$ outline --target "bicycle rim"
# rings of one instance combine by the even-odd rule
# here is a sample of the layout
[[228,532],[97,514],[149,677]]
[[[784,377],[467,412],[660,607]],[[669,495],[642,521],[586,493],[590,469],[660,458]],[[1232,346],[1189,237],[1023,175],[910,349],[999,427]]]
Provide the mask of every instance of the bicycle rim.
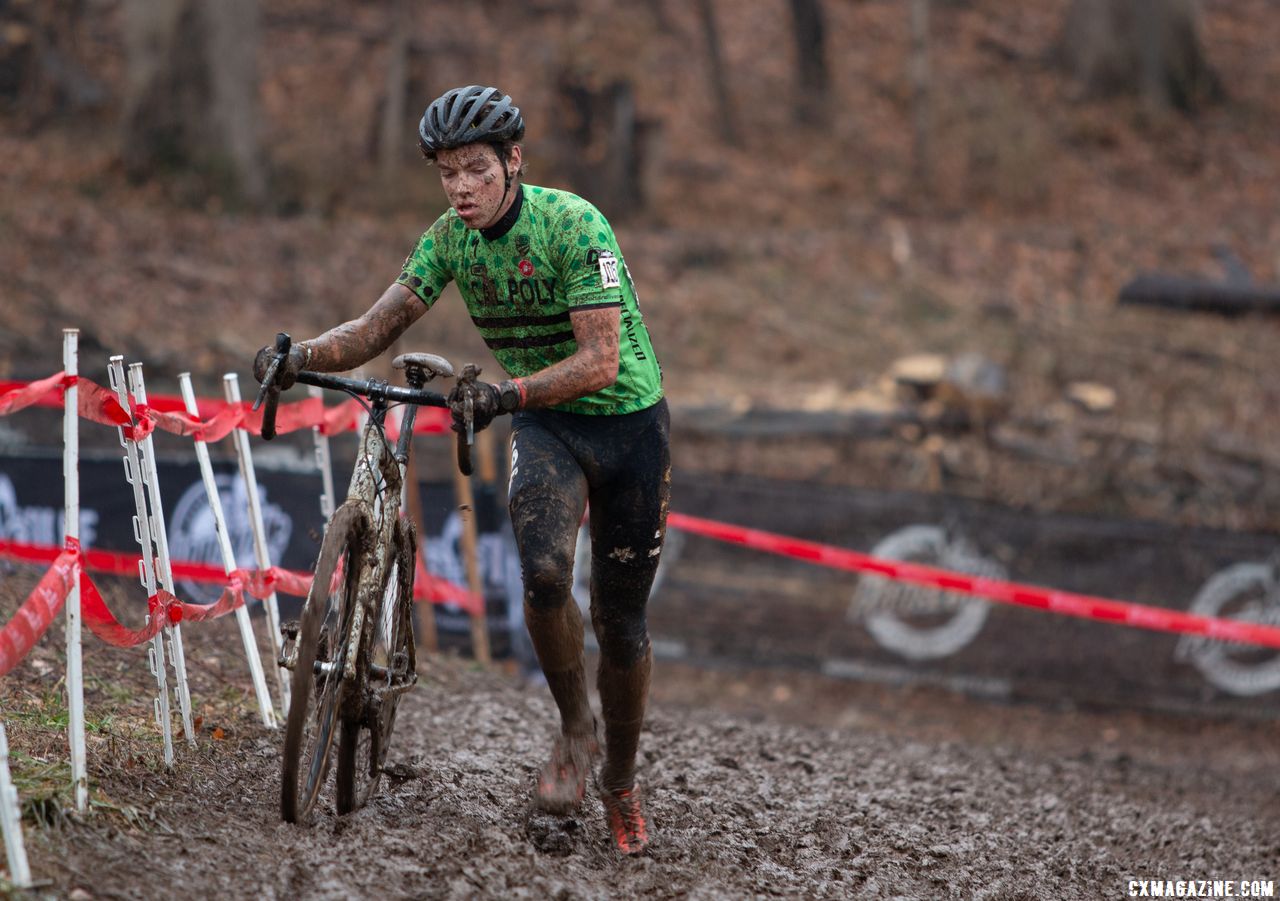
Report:
[[[368,516],[358,504],[343,504],[332,517],[323,542],[299,630],[297,662],[291,679],[292,696],[285,737],[282,770],[281,814],[284,820],[296,823],[308,821],[323,789],[345,694],[341,670],[361,572],[366,563],[369,537]],[[332,667],[332,671],[317,672],[317,665]],[[342,568],[335,586],[334,576]]]
[[[366,633],[368,639],[359,659],[361,672],[370,674],[362,694],[364,698],[358,717],[344,718],[339,739],[337,781],[337,808],[339,813],[347,813],[367,804],[376,792],[383,770],[400,695],[391,689],[415,678],[415,660],[412,630],[412,596],[416,537],[411,525],[402,519],[397,524],[394,534],[395,554]],[[381,679],[371,674],[371,663],[390,673]]]

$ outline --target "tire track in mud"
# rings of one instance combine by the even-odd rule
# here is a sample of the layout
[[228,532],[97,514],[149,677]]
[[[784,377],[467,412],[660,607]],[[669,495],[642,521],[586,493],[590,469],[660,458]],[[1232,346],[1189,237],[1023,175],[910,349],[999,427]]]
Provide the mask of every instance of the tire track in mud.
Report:
[[[233,898],[511,898],[698,897],[960,898],[1123,897],[1130,878],[1275,878],[1280,846],[1274,751],[1243,754],[1239,724],[1218,724],[1229,740],[1217,752],[1212,727],[1192,741],[1202,744],[1174,757],[1134,754],[1076,734],[1072,743],[1008,744],[988,732],[1019,716],[1016,708],[991,708],[954,698],[928,710],[931,738],[894,729],[891,712],[861,727],[815,728],[656,704],[642,744],[641,779],[647,793],[654,842],[644,859],[622,860],[610,849],[599,804],[591,798],[579,817],[563,819],[532,814],[528,801],[537,767],[550,744],[554,710],[546,693],[452,659],[430,659],[422,684],[402,702],[386,780],[372,805],[342,820],[325,811],[309,829],[284,825],[278,818],[278,735],[261,730],[247,713],[222,742],[204,741],[168,775],[101,766],[93,776],[100,795],[137,812],[129,823],[108,811],[28,836],[34,870],[64,896],[81,887],[93,897],[161,897],[192,888]],[[1098,728],[1105,715],[1062,719],[1059,728]],[[1275,727],[1254,725],[1249,735],[1275,739]],[[1153,742],[1190,731],[1156,729]]]

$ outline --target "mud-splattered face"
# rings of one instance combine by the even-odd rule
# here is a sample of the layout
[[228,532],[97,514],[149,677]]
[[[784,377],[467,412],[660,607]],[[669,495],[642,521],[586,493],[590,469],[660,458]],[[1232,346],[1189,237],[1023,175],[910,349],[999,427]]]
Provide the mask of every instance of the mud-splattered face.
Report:
[[[450,150],[442,150],[437,153],[435,163],[439,170],[442,184],[450,203],[468,228],[477,229],[492,225],[504,214],[514,198],[514,191],[504,193],[506,185],[503,168],[493,147],[487,144],[477,143]],[[520,167],[521,149],[517,146],[512,148],[506,165],[513,178]]]

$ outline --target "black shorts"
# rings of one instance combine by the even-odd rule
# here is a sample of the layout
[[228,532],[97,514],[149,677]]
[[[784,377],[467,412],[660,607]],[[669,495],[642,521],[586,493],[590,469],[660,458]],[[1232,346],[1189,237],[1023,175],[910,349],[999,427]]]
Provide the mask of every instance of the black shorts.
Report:
[[509,506],[524,579],[525,601],[536,609],[548,609],[570,602],[577,531],[588,504],[592,551],[591,590],[592,617],[602,654],[624,666],[643,655],[648,645],[644,611],[663,545],[670,489],[669,410],[664,399],[648,408],[631,414],[596,416],[548,410],[520,411],[513,418]]

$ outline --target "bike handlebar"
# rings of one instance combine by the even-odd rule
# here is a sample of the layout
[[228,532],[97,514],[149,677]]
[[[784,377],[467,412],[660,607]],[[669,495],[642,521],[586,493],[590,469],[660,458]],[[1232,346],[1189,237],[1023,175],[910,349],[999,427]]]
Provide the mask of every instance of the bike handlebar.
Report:
[[[296,381],[303,384],[360,395],[371,399],[416,405],[449,408],[447,397],[443,394],[418,387],[404,387],[393,385],[383,379],[355,379],[331,374],[303,370],[297,374]],[[277,335],[275,348],[276,354],[268,368],[252,409],[256,411],[265,404],[261,433],[264,440],[273,440],[276,434],[275,419],[281,390],[276,383],[277,374],[291,350],[291,337],[283,332]],[[469,397],[462,429],[457,432],[457,459],[460,471],[466,476],[472,475],[471,447],[473,439],[473,425],[471,419],[471,405]],[[460,385],[473,385],[479,369],[468,363],[458,381]]]
[[437,392],[393,385],[384,380],[373,378],[363,380],[304,370],[297,375],[297,383],[333,390],[352,392],[372,399],[380,397],[392,402],[447,408],[448,404],[446,396]]

